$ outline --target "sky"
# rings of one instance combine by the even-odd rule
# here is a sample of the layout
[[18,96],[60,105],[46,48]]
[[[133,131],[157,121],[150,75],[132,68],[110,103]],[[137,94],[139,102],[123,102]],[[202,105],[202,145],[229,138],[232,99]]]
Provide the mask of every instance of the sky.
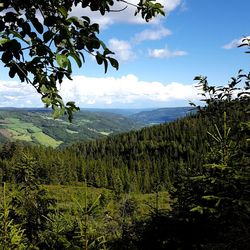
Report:
[[[201,98],[195,85],[194,77],[198,75],[207,76],[211,85],[226,85],[231,77],[236,76],[239,69],[249,72],[250,55],[245,53],[246,48],[237,48],[243,37],[250,35],[249,28],[249,18],[250,0],[158,0],[164,7],[167,16],[156,18],[147,23],[140,18],[134,16],[134,7],[129,7],[123,12],[113,12],[104,16],[76,7],[71,14],[76,16],[89,15],[94,22],[99,22],[101,31],[99,37],[114,53],[120,64],[118,72],[110,67],[106,75],[102,66],[98,66],[92,57],[87,55],[85,64],[80,69],[74,64],[72,81],[65,80],[59,88],[64,101],[75,101],[80,108],[150,108],[188,106],[190,101],[197,102]],[[7,71],[0,62],[0,107],[42,107],[43,103],[33,87],[25,83],[20,83],[17,78],[9,79]],[[113,9],[119,9],[126,6],[120,2]],[[134,4],[139,0],[129,0]]]

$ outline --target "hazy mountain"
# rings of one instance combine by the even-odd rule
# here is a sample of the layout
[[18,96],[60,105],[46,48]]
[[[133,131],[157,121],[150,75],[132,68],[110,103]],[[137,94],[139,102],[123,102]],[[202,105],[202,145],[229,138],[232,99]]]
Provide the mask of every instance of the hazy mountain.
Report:
[[145,124],[157,124],[167,122],[169,122],[185,116],[191,112],[194,112],[191,107],[172,107],[170,108],[162,108],[151,110],[145,110],[135,114],[130,115],[129,117],[137,121],[138,122]]

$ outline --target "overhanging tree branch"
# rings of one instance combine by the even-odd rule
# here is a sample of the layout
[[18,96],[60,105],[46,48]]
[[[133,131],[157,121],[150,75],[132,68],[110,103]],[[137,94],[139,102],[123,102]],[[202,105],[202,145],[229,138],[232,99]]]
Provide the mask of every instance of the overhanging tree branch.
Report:
[[[65,77],[71,80],[72,68],[71,64],[74,60],[79,68],[86,62],[83,52],[88,53],[95,57],[97,64],[104,66],[104,72],[106,73],[110,65],[118,70],[119,66],[117,61],[113,56],[114,53],[107,48],[104,42],[98,38],[99,30],[99,24],[91,22],[91,19],[87,16],[78,17],[70,15],[73,7],[79,5],[83,8],[90,8],[91,11],[96,11],[103,15],[110,12],[120,12],[125,10],[129,4],[135,8],[135,15],[140,13],[142,18],[148,21],[159,14],[164,15],[163,6],[153,0],[139,1],[137,5],[122,0],[127,6],[118,10],[111,9],[115,1],[111,0],[96,1],[84,0],[76,0],[72,1],[68,0],[53,0],[39,1],[29,0],[25,1],[19,0],[2,0],[0,6],[0,57],[5,67],[9,68],[9,74],[12,78],[16,76],[23,82],[33,85],[42,96],[42,100],[48,108],[51,106],[54,111],[54,118],[67,113],[70,120],[74,111],[78,110],[74,102],[69,102],[65,105],[61,97],[58,93],[57,85],[62,83]],[[42,15],[37,17],[38,11]]]

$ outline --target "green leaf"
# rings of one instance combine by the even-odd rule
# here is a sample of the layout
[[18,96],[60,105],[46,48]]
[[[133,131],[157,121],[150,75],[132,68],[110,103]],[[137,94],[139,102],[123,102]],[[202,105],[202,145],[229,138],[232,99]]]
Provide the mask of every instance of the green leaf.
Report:
[[117,71],[119,68],[119,64],[117,60],[113,58],[108,58],[108,59],[110,62],[113,68],[114,67]]
[[39,21],[37,18],[32,18],[31,21],[34,27],[37,31],[38,33],[42,34],[43,32],[43,26]]
[[190,177],[190,180],[195,180],[200,181],[206,178],[206,176],[204,175],[200,175],[202,176],[198,176]]
[[0,46],[9,41],[9,39],[3,38],[0,40]]
[[72,68],[71,63],[68,59],[68,65],[67,70],[70,75],[72,72]]
[[40,91],[43,93],[47,94],[51,92],[44,84],[40,87]]
[[[85,16],[81,16],[81,18],[88,22],[90,25],[90,21],[91,21],[89,17]],[[87,2],[87,1],[86,0],[86,2]]]
[[51,99],[49,97],[45,96],[46,97],[42,97],[42,102],[45,103],[47,107],[51,104]]
[[67,9],[63,6],[60,6],[58,9],[58,11],[62,14],[64,18],[67,18],[68,14],[68,13]]
[[107,73],[108,65],[108,64],[107,60],[104,60],[104,69],[105,75]]
[[14,35],[16,37],[20,39],[26,43],[30,45],[31,43],[31,42],[23,38],[20,33],[17,32],[13,30],[10,30],[10,33]]
[[9,74],[10,77],[13,78],[14,78],[16,73],[17,73],[17,68],[15,64],[14,65],[10,67]]
[[104,54],[105,52],[105,51],[107,48],[104,42],[100,40],[99,41],[99,42],[103,49],[104,49]]
[[74,59],[80,69],[81,65],[82,67],[82,62],[79,55],[76,53],[72,52],[68,55],[70,56]]
[[60,17],[53,16],[49,16],[45,18],[44,21],[44,25],[48,26],[48,27],[52,26],[56,24],[59,18]]
[[204,210],[204,208],[200,206],[197,206],[193,208],[189,211],[192,212],[197,212],[201,214],[203,214]]
[[73,22],[74,25],[79,28],[79,27],[84,28],[85,26],[83,21],[77,17],[75,16],[73,16],[67,19],[67,22],[68,20],[71,24]]
[[195,79],[194,80],[202,81],[200,80],[204,79],[200,76],[197,76],[193,78]]
[[59,102],[60,107],[64,107],[64,105],[63,101],[61,97],[57,97],[56,99],[55,97],[55,100],[58,104]]
[[75,105],[75,102],[71,101],[70,101],[66,103],[67,106],[71,106]]
[[36,49],[36,52],[38,56],[43,56],[47,54],[48,52],[48,47],[42,44],[39,44]]
[[95,23],[91,25],[91,28],[93,32],[99,33],[99,24]]
[[12,53],[11,53],[7,51],[2,54],[2,58],[1,59],[3,63],[7,63],[12,60],[13,56]]
[[44,42],[47,43],[50,39],[51,41],[52,36],[53,38],[54,33],[52,31],[48,30],[49,31],[46,31],[43,35]]
[[101,65],[103,63],[103,59],[102,55],[98,52],[97,51],[96,60],[99,65]]
[[62,54],[56,54],[56,60],[58,64],[61,68],[66,68],[68,65],[69,61],[66,55]]
[[61,114],[61,110],[55,105],[52,105],[53,113],[53,118],[56,119],[60,117],[62,113]]
[[67,102],[66,105],[66,113],[68,114],[68,118],[69,122],[72,122],[73,116],[73,112],[79,111],[81,109],[75,105],[75,102],[69,101],[71,102]]
[[[107,48],[105,48],[104,51],[103,55],[105,56],[109,54],[115,54],[115,53],[111,51]],[[101,43],[100,42],[100,44],[101,44]]]

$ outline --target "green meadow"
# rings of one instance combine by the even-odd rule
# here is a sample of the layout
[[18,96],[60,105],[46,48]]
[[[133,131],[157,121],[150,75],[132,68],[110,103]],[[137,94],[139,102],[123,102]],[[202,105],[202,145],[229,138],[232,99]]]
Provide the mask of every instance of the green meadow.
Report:
[[1,128],[3,128],[7,130],[14,140],[16,140],[29,142],[33,142],[41,144],[45,146],[49,146],[54,148],[59,146],[62,142],[62,141],[55,140],[55,139],[48,135],[43,132],[42,129],[34,125],[33,123],[29,122],[22,121],[21,119],[17,118],[5,118],[0,124]]

